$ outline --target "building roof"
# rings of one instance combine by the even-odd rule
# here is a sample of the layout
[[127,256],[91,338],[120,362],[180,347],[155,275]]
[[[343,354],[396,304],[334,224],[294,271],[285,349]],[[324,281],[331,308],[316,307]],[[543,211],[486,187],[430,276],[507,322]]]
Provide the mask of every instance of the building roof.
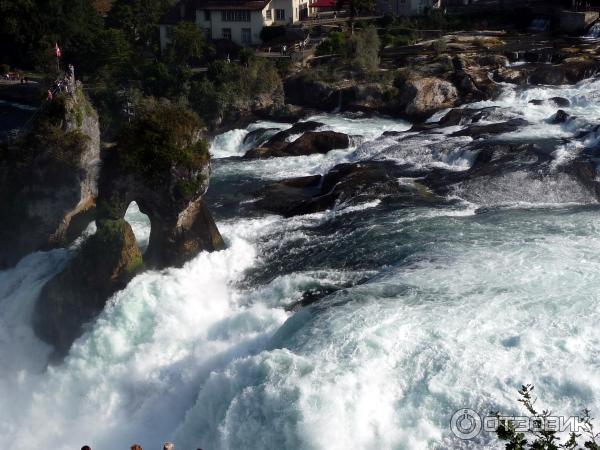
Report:
[[314,0],[310,3],[309,7],[323,8],[332,8],[336,7],[337,1],[335,0]]
[[271,0],[182,0],[159,19],[159,24],[166,25],[174,25],[184,21],[195,21],[195,10],[257,10],[259,11],[265,8]]
[[271,0],[192,0],[195,9],[204,10],[263,10]]

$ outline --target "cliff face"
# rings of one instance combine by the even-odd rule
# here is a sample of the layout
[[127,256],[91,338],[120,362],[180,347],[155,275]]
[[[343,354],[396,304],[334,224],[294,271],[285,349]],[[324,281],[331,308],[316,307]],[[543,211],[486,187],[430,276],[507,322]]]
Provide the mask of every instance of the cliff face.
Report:
[[78,236],[91,219],[95,203],[100,153],[100,140],[98,116],[79,87],[73,96],[61,96],[43,106],[31,131],[26,135],[0,149],[0,268],[6,268],[16,263],[21,257],[33,251],[66,245]]
[[[82,334],[84,325],[95,318],[103,309],[106,301],[114,292],[125,287],[130,280],[145,267],[159,268],[181,265],[203,250],[211,251],[223,248],[224,242],[202,198],[209,187],[210,164],[207,143],[201,137],[202,126],[197,116],[185,108],[170,104],[152,102],[138,111],[132,123],[124,128],[115,147],[107,150],[102,159],[102,168],[97,184],[87,192],[97,200],[95,215],[98,231],[83,243],[79,252],[61,273],[43,287],[34,316],[34,327],[38,336],[54,346],[56,357],[65,356],[74,340]],[[124,219],[128,205],[134,200],[151,221],[150,239],[146,253],[142,255],[129,225]]]

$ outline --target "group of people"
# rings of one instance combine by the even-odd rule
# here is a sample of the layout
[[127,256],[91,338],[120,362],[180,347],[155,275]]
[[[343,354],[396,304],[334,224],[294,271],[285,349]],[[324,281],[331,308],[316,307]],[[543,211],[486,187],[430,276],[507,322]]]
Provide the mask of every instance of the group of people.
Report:
[[75,70],[73,65],[69,64],[67,71],[62,79],[58,79],[54,82],[52,86],[47,92],[47,100],[52,101],[55,95],[60,92],[71,94],[75,91]]
[[[162,450],[175,450],[175,445],[171,442],[165,442],[163,445]],[[141,446],[138,444],[135,444],[131,445],[130,450],[143,450]],[[80,449],[83,450],[91,450],[91,446],[85,445]],[[199,450],[203,450],[201,449],[196,449]]]

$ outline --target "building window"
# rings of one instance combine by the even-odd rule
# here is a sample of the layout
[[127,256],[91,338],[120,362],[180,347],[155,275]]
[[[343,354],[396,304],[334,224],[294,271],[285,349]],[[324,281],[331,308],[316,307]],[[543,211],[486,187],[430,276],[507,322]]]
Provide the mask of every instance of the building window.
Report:
[[231,40],[232,38],[231,28],[223,28],[222,31],[222,38],[227,40]]
[[272,11],[271,9],[267,9],[266,12],[266,19],[268,20],[272,20]]
[[285,19],[285,10],[283,9],[277,9],[275,10],[276,14],[276,20],[280,21],[284,21]]
[[206,28],[204,31],[205,36],[206,40],[211,40],[212,36],[211,35],[211,30],[210,28]]
[[211,17],[210,10],[205,10],[204,13],[204,17],[205,21],[209,21],[210,23]]
[[250,10],[223,10],[222,13],[222,22],[250,22]]
[[249,45],[252,43],[251,33],[251,29],[249,28],[242,28],[241,33],[242,44]]

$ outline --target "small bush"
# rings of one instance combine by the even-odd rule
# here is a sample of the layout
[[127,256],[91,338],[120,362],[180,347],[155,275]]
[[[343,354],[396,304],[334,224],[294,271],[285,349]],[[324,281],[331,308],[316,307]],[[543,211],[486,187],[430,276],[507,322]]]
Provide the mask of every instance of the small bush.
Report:
[[584,409],[579,417],[580,422],[583,426],[583,434],[578,434],[573,431],[563,445],[557,431],[551,426],[552,414],[549,410],[537,411],[534,406],[537,401],[533,396],[534,385],[525,385],[518,391],[520,397],[518,401],[523,405],[532,419],[529,423],[529,428],[527,432],[517,431],[515,422],[497,412],[491,412],[500,420],[496,433],[499,439],[506,442],[505,449],[510,450],[556,450],[560,449],[569,450],[581,449],[578,442],[583,436],[583,448],[591,450],[600,450],[599,440],[600,434],[595,432],[589,410]]
[[445,40],[443,39],[439,39],[435,41],[434,41],[432,45],[432,50],[438,55],[439,55],[446,52],[447,50],[447,44]]

